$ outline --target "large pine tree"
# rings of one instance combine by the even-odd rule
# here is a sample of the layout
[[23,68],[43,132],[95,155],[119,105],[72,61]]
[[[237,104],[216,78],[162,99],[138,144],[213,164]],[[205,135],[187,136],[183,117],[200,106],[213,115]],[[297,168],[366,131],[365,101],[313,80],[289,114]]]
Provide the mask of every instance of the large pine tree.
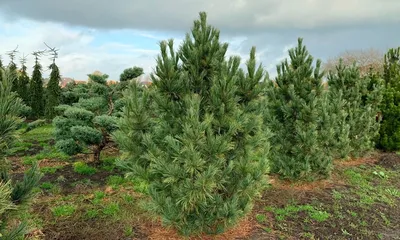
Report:
[[299,37],[297,47],[289,50],[289,55],[290,61],[286,60],[276,67],[278,75],[274,85],[270,85],[267,104],[268,108],[267,121],[274,135],[271,141],[272,148],[271,159],[271,170],[284,178],[295,179],[307,179],[327,176],[330,172],[332,164],[332,139],[334,136],[334,127],[329,118],[330,103],[323,85],[323,73],[320,71],[321,61],[317,59],[315,68],[313,65],[313,58],[303,44],[303,40]]
[[261,82],[265,77],[262,67],[257,67],[255,57],[255,48],[251,50],[250,59],[247,63],[247,74],[240,67],[240,57],[225,58],[228,44],[219,42],[219,30],[207,24],[206,13],[200,13],[200,20],[195,21],[191,33],[187,35],[179,50],[174,50],[173,41],[161,42],[161,54],[158,58],[155,72],[152,76],[152,88],[140,90],[132,84],[127,92],[124,113],[115,137],[127,157],[119,163],[133,176],[141,177],[149,182],[149,193],[152,199],[151,209],[162,216],[163,222],[178,229],[182,234],[187,235],[202,232],[215,233],[222,232],[251,210],[253,200],[259,192],[266,179],[269,147],[268,132],[263,131],[263,120],[260,106],[262,86]]
[[395,151],[400,149],[400,47],[396,49],[390,49],[386,54],[384,60],[384,77],[385,89],[381,109],[382,117],[382,121],[380,130],[380,134],[377,146],[382,149],[391,151]]
[[32,108],[32,112],[33,116],[34,117],[38,118],[43,116],[44,114],[45,101],[44,96],[43,80],[42,75],[42,67],[40,63],[39,62],[39,57],[42,52],[36,52],[32,54],[35,56],[35,63],[29,88],[30,96],[30,107]]
[[351,155],[355,157],[361,156],[374,147],[374,140],[378,134],[379,128],[379,123],[376,119],[376,115],[379,110],[379,106],[382,98],[381,96],[382,86],[377,75],[372,72],[363,77],[362,77],[358,68],[355,64],[350,66],[345,66],[340,60],[335,72],[330,72],[328,79],[329,90],[333,97],[332,101],[335,101],[337,96],[341,95],[346,102],[342,108],[346,113],[346,117],[344,123],[348,125],[349,129],[348,140],[336,138],[337,142],[342,142],[349,143],[340,146],[339,150],[348,149],[347,155]]

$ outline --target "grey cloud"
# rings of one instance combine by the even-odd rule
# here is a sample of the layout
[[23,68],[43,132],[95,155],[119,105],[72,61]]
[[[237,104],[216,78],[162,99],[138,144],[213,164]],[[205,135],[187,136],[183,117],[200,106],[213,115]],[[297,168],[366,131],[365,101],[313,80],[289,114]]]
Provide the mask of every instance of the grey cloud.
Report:
[[227,33],[248,33],[256,31],[286,29],[303,29],[320,28],[336,26],[351,26],[376,22],[385,23],[389,22],[396,23],[400,22],[400,0],[366,0],[362,1],[354,0],[232,0],[173,0],[169,1],[155,0],[71,0],[65,1],[43,0],[0,0],[0,9],[11,18],[21,17],[43,21],[53,21],[96,28],[111,29],[120,29],[124,28],[168,31],[175,30],[179,31],[188,29],[191,25],[193,20],[197,18],[199,11],[206,11],[212,24],[222,29]]

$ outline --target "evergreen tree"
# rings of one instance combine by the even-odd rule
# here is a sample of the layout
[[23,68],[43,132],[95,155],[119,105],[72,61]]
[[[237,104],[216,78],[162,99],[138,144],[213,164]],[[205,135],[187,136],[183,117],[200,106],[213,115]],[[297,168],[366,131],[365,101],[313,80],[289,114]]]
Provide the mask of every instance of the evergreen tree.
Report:
[[15,60],[15,54],[16,56],[18,45],[17,48],[9,52],[8,54],[10,58],[10,63],[9,61],[8,69],[10,70],[10,74],[13,74],[12,78],[15,79],[17,79],[16,81],[13,81],[12,86],[12,91],[14,92],[18,92],[18,85],[17,71],[17,67],[14,60]]
[[[364,77],[362,77],[358,68],[355,64],[351,66],[346,66],[340,61],[335,73],[331,72],[328,76],[328,82],[330,93],[334,96],[342,95],[346,102],[342,109],[346,112],[345,124],[349,125],[349,133],[347,142],[349,147],[348,153],[355,157],[361,156],[374,147],[374,140],[378,134],[379,128],[379,123],[376,119],[376,115],[379,110],[379,105],[381,101],[381,86],[380,81],[377,75],[371,72]],[[336,138],[338,143],[344,140]],[[340,146],[340,149],[348,149],[344,146]]]
[[77,84],[74,82],[69,82],[61,91],[61,104],[67,105],[71,105],[74,103],[78,102],[80,98],[89,98],[89,89],[87,84]]
[[25,104],[29,104],[30,102],[29,93],[28,89],[30,80],[26,70],[27,70],[26,63],[26,57],[24,56],[21,60],[21,67],[18,78],[18,87],[17,91],[19,95],[22,99]]
[[12,82],[17,80],[11,70],[9,69],[3,71],[2,80],[0,83],[0,239],[17,239],[22,238],[26,231],[26,222],[19,225],[14,224],[17,221],[9,221],[18,215],[16,214],[22,205],[26,204],[32,196],[32,189],[37,186],[41,176],[41,174],[36,163],[26,173],[23,180],[15,182],[10,179],[8,172],[10,166],[5,157],[5,151],[12,146],[17,136],[17,128],[22,121],[23,120],[19,117],[23,109],[23,105],[22,101],[12,89]]
[[90,80],[88,84],[87,91],[80,96],[78,102],[72,103],[72,105],[61,105],[55,108],[61,111],[61,115],[54,118],[53,123],[56,129],[55,131],[56,147],[67,154],[72,155],[82,152],[87,147],[92,148],[95,163],[100,163],[100,156],[101,152],[111,140],[110,133],[116,129],[116,116],[119,110],[115,105],[117,99],[117,95],[110,86],[107,85],[108,74],[101,75],[89,74]]
[[125,69],[120,75],[120,82],[125,82],[136,78],[143,74],[144,74],[143,70],[144,69],[139,67],[133,66],[135,67]]
[[0,56],[0,83],[2,80],[2,74],[3,76],[2,72],[4,68],[3,65],[1,57],[1,54]]
[[34,52],[33,54],[35,57],[35,63],[33,72],[29,88],[30,96],[30,107],[32,108],[32,112],[34,117],[38,118],[44,115],[44,108],[45,104],[44,93],[43,83],[42,72],[41,73],[42,68],[39,62],[39,56],[44,52],[42,51],[38,52]]
[[117,142],[124,153],[125,158],[119,161],[119,165],[128,171],[128,175],[142,178],[149,183],[149,193],[152,199],[150,209],[161,216],[165,224],[175,227],[181,234],[188,235],[202,232],[219,233],[237,222],[239,218],[251,210],[253,201],[265,182],[268,168],[269,134],[263,130],[263,119],[260,105],[262,96],[263,84],[259,82],[265,79],[263,68],[256,65],[255,48],[251,50],[250,59],[247,63],[247,74],[240,67],[240,57],[232,57],[226,60],[227,43],[219,43],[219,30],[207,24],[206,13],[202,12],[199,20],[195,21],[191,33],[187,35],[179,50],[175,51],[172,40],[160,43],[161,53],[157,60],[156,72],[151,75],[153,83],[151,89],[141,88],[133,81],[126,92],[123,115],[119,124],[119,129],[114,135]]
[[321,61],[317,59],[315,68],[312,66],[313,62],[313,58],[303,44],[303,40],[299,37],[297,47],[289,50],[290,63],[287,59],[276,67],[278,75],[275,82],[268,91],[269,98],[267,104],[268,108],[267,123],[274,135],[271,141],[272,148],[271,159],[271,171],[278,173],[282,178],[297,179],[308,179],[318,177],[323,177],[329,175],[332,165],[332,138],[334,138],[334,129],[333,125],[329,120],[329,114],[328,110],[331,109],[326,92],[322,83],[323,73],[320,72]]
[[400,149],[400,47],[396,49],[390,49],[386,54],[384,58],[384,75],[383,75],[385,87],[381,108],[382,120],[378,142],[377,146],[381,149],[391,151],[395,151]]
[[61,89],[59,85],[59,84],[61,80],[59,69],[55,62],[56,57],[57,58],[58,54],[56,49],[54,48],[50,48],[50,49],[53,53],[53,62],[50,66],[49,68],[51,71],[50,75],[50,79],[47,85],[46,92],[46,103],[45,114],[47,119],[52,119],[55,117],[56,113],[54,108],[60,104],[61,93]]

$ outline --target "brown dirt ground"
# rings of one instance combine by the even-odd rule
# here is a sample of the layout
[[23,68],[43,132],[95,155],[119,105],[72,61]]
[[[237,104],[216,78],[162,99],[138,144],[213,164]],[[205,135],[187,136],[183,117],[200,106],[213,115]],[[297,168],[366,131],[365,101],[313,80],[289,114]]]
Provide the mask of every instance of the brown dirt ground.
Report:
[[[307,217],[300,214],[299,218],[287,219],[284,226],[277,227],[277,222],[272,213],[264,211],[265,206],[283,207],[291,201],[295,199],[297,204],[307,204],[316,201],[320,202],[327,206],[333,206],[332,190],[346,191],[349,187],[335,171],[331,178],[308,183],[296,183],[280,180],[275,176],[270,177],[271,188],[267,189],[260,200],[256,202],[253,211],[236,226],[225,233],[217,236],[203,236],[190,239],[218,239],[222,240],[235,239],[279,239],[278,236],[283,236],[287,239],[301,239],[305,224],[309,231],[314,234],[315,239],[343,239],[345,238],[335,238],[342,234],[343,226],[348,226],[352,223],[350,219],[343,219],[338,222],[324,222],[320,223],[312,222],[306,224],[299,220]],[[109,240],[130,239],[173,240],[183,239],[172,229],[164,228],[159,221],[142,219],[132,223],[133,237],[128,238],[124,236],[123,226],[116,222],[111,223],[103,219],[88,220],[71,218],[58,220],[53,224],[45,225],[44,229],[31,231],[30,236],[43,237],[40,239],[56,239],[60,240],[79,239],[105,239]],[[120,174],[120,171],[100,171],[93,175],[89,176],[82,175],[74,172],[71,164],[59,162],[52,160],[42,160],[40,166],[54,166],[61,163],[64,167],[57,170],[55,174],[46,174],[40,182],[56,182],[57,178],[62,175],[66,181],[59,183],[62,195],[77,195],[91,192],[86,189],[81,189],[79,185],[72,187],[71,183],[88,179],[92,182],[104,187],[107,177],[111,175]],[[339,169],[363,165],[379,165],[388,169],[399,169],[400,163],[400,156],[390,153],[379,153],[366,158],[352,159],[348,161],[335,161],[335,168]],[[400,209],[399,204],[391,209],[378,204],[375,209],[383,213],[390,219],[394,225],[400,227]],[[33,211],[44,219],[51,218],[51,212],[47,205],[33,204]],[[373,220],[379,217],[378,211],[373,212],[354,206],[351,210],[355,212],[369,214]],[[384,239],[394,239],[399,232],[394,229],[387,229],[383,235]],[[263,225],[259,224],[255,218],[258,213],[267,215],[267,223]],[[371,230],[385,228],[381,222],[370,226]],[[15,173],[13,179],[22,179],[22,173]],[[45,193],[38,202],[48,197]],[[263,231],[265,227],[270,228],[270,232]],[[358,239],[350,237],[349,239]]]

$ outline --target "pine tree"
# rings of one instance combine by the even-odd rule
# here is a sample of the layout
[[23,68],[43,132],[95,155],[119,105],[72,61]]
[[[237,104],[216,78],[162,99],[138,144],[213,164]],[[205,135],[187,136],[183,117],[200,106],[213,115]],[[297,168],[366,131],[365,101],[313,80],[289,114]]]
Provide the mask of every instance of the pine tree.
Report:
[[17,215],[16,212],[20,210],[20,207],[28,202],[32,196],[32,189],[37,186],[41,176],[41,174],[36,163],[26,172],[22,181],[12,181],[8,174],[9,165],[5,157],[5,150],[11,147],[17,136],[17,128],[22,121],[23,120],[19,117],[23,109],[23,105],[22,101],[12,89],[12,83],[17,80],[9,68],[3,71],[2,80],[0,83],[0,239],[19,239],[26,233],[26,223],[22,223],[19,225],[15,225],[15,221],[10,221]]
[[133,66],[135,67],[125,69],[120,75],[120,82],[125,82],[136,78],[144,74],[143,70],[144,69],[139,67]]
[[233,225],[245,214],[251,210],[253,201],[265,182],[268,168],[269,134],[263,130],[263,118],[261,104],[263,85],[261,81],[266,80],[262,66],[256,67],[255,48],[250,51],[250,59],[247,63],[247,75],[240,67],[240,57],[232,57],[226,60],[227,43],[219,43],[219,30],[207,24],[206,13],[202,12],[199,20],[194,21],[194,26],[179,49],[175,52],[172,40],[160,44],[161,53],[158,57],[155,72],[151,76],[153,83],[151,89],[139,88],[134,81],[126,91],[124,111],[115,138],[126,157],[118,164],[128,171],[128,175],[143,179],[149,183],[149,193],[151,197],[150,209],[161,216],[165,224],[175,227],[181,234],[188,235],[204,232],[218,233]]
[[116,120],[119,109],[114,105],[117,99],[117,95],[110,86],[107,85],[108,74],[99,75],[93,74],[89,74],[90,81],[88,82],[87,92],[82,94],[79,98],[79,100],[71,105],[60,105],[55,109],[61,111],[61,115],[54,118],[53,123],[56,129],[55,131],[56,147],[60,150],[67,154],[72,155],[82,152],[87,147],[91,148],[93,152],[93,156],[95,163],[100,163],[100,158],[101,152],[111,141],[111,132],[116,129]]
[[47,85],[46,92],[46,103],[45,114],[47,119],[52,119],[55,117],[56,113],[54,108],[60,104],[61,94],[61,88],[59,84],[61,80],[59,69],[55,62],[56,57],[57,58],[58,54],[56,49],[54,48],[50,48],[49,46],[50,49],[53,53],[52,64],[48,67],[51,71],[50,75],[50,79]]
[[[344,66],[342,62],[340,61],[335,73],[331,72],[328,77],[329,92],[335,96],[342,95],[346,102],[342,109],[345,110],[347,116],[345,119],[345,123],[349,126],[348,145],[350,147],[348,155],[350,154],[354,157],[358,157],[363,155],[374,147],[374,140],[378,134],[379,128],[379,123],[376,119],[376,115],[379,110],[379,106],[382,98],[380,93],[381,91],[381,83],[377,75],[371,72],[367,75],[362,77],[358,68],[355,64],[351,66]],[[340,149],[348,149],[341,145]],[[337,141],[340,142],[339,138]]]
[[43,84],[42,71],[41,73],[42,68],[39,62],[39,56],[45,51],[41,51],[37,52],[32,53],[35,57],[35,63],[33,72],[29,88],[30,96],[30,106],[32,109],[33,116],[37,118],[42,117],[44,114],[45,101]]
[[322,83],[323,76],[323,72],[320,72],[321,61],[317,59],[315,68],[312,66],[313,62],[313,58],[303,44],[303,39],[299,38],[297,47],[289,50],[290,63],[287,59],[276,67],[278,75],[275,82],[268,91],[269,98],[267,104],[268,113],[267,116],[267,123],[274,135],[271,141],[272,148],[271,159],[271,171],[278,173],[281,177],[291,179],[307,179],[328,176],[332,167],[332,138],[334,138],[334,134],[333,124],[329,120],[329,113],[330,105],[327,93]]
[[384,75],[383,75],[385,87],[381,108],[382,120],[379,137],[377,145],[380,149],[391,151],[395,151],[400,149],[400,47],[396,49],[389,49],[384,58]]

